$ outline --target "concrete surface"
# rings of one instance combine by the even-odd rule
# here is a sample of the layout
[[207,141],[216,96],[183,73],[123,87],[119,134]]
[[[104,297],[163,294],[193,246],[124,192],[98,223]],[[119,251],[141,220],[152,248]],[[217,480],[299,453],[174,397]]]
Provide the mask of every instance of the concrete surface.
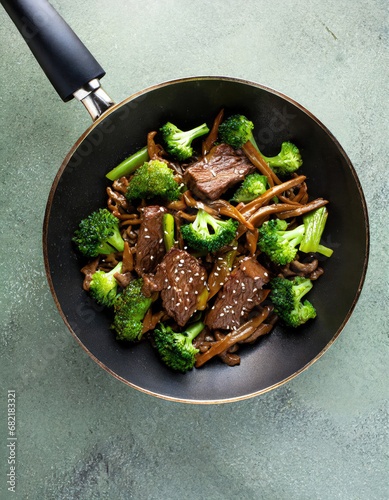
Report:
[[[388,340],[387,205],[388,69],[387,6],[383,0],[359,1],[312,0],[304,1],[158,0],[68,1],[53,3],[108,72],[103,85],[117,101],[149,85],[178,77],[197,75],[226,75],[257,81],[281,91],[311,110],[335,135],[349,155],[359,175],[369,207],[371,230],[371,251],[366,283],[354,313],[338,340],[318,362],[289,383],[260,397],[228,405],[208,406],[185,405],[157,399],[123,385],[104,371],[83,352],[66,328],[55,307],[46,282],[41,251],[41,227],[49,188],[66,152],[91,122],[79,103],[62,104],[4,12],[0,9],[0,48],[1,290],[0,499],[110,499],[177,499],[364,500],[388,499]],[[15,389],[17,401],[16,493],[7,492],[8,455],[7,391]]]

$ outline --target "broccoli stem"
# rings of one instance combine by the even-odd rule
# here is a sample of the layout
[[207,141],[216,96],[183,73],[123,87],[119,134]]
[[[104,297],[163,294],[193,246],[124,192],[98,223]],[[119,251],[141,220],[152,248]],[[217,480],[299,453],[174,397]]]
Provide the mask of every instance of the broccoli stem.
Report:
[[252,144],[259,153],[263,156],[259,149],[257,144],[251,131],[250,137],[249,139]]
[[302,240],[304,235],[305,229],[305,227],[302,223],[301,225],[292,230],[280,231],[278,232],[294,247],[296,247]]
[[325,227],[328,215],[328,211],[325,207],[321,207],[304,216],[303,219],[305,230],[304,238],[301,242],[299,249],[305,253],[318,252],[328,257],[332,256],[333,250],[326,247],[320,244],[321,237]]
[[199,321],[188,326],[188,327],[183,334],[191,341],[200,334],[204,327],[205,326],[203,322]]
[[120,177],[128,175],[132,173],[140,166],[145,162],[149,161],[149,158],[147,146],[146,146],[125,160],[116,167],[106,174],[106,176],[109,180],[113,181],[120,178]]
[[[109,252],[107,253],[112,253],[112,251],[116,251],[121,252],[124,250],[124,241],[121,236],[120,232],[118,228],[114,228],[113,233],[105,242],[115,248]],[[106,245],[102,245],[103,248]]]
[[186,142],[189,138],[191,142],[196,138],[201,136],[209,132],[209,130],[206,124],[205,123],[191,130],[182,132],[181,131],[178,135],[177,133],[179,142],[184,141],[182,142]]
[[172,247],[173,249],[175,242],[174,233],[175,225],[174,218],[169,212],[168,214],[164,214],[163,219],[163,233],[164,241],[166,252],[168,252]]

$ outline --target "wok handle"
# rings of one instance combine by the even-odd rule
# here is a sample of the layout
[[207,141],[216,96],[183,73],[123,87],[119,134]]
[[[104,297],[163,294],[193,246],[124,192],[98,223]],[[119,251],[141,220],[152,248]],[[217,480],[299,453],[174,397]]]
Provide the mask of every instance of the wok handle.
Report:
[[32,52],[62,100],[66,102],[72,99],[75,92],[86,85],[92,80],[102,78],[105,74],[104,70],[69,26],[50,4],[47,0],[0,0],[1,3],[27,43]]

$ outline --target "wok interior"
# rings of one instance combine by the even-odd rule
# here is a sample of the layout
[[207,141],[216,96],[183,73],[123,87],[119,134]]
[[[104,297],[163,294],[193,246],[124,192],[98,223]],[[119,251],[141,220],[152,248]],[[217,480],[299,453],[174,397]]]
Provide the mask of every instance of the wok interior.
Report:
[[[77,338],[99,363],[131,385],[160,396],[187,401],[217,401],[238,399],[263,391],[283,381],[302,369],[321,353],[340,331],[355,304],[365,272],[367,245],[367,223],[363,197],[355,174],[345,155],[324,128],[306,112],[272,91],[239,81],[204,78],[181,81],[156,87],[124,103],[95,125],[73,153],[49,199],[47,217],[47,261],[57,305]],[[231,368],[215,360],[202,368],[193,370],[184,375],[174,373],[160,363],[150,345],[146,342],[131,346],[117,342],[110,328],[111,314],[97,306],[82,289],[82,258],[74,251],[71,238],[81,219],[96,209],[106,205],[106,187],[111,184],[104,175],[127,157],[145,145],[147,133],[160,127],[167,121],[172,121],[184,130],[206,122],[210,125],[222,106],[227,114],[242,113],[255,123],[254,137],[265,155],[277,154],[283,141],[290,140],[300,148],[304,163],[300,170],[306,176],[311,196],[329,199],[329,216],[323,243],[335,250],[333,256],[320,263],[325,271],[310,293],[309,298],[318,311],[318,317],[295,331],[276,325],[271,334],[262,338],[253,346],[247,346],[241,350],[242,364]]]

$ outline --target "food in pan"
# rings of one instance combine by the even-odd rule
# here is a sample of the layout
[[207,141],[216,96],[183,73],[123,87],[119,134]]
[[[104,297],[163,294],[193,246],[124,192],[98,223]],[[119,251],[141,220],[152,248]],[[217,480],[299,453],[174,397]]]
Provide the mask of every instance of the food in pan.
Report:
[[324,271],[319,265],[318,253],[330,258],[333,251],[320,243],[328,215],[326,199],[310,199],[306,176],[300,171],[303,161],[298,148],[290,142],[282,143],[278,156],[266,157],[260,152],[253,136],[254,124],[242,115],[233,115],[225,119],[223,109],[215,119],[211,130],[205,123],[189,131],[183,131],[170,122],[147,135],[147,145],[106,175],[112,183],[107,189],[108,204],[81,221],[72,239],[79,251],[88,261],[81,270],[84,275],[83,289],[112,315],[112,332],[107,332],[123,342],[139,342],[148,339],[162,362],[172,369],[183,373],[214,358],[231,366],[239,364],[241,360],[237,352],[245,350],[244,344],[254,344],[259,337],[270,333],[277,321],[289,328],[298,327],[320,314],[306,296]]

